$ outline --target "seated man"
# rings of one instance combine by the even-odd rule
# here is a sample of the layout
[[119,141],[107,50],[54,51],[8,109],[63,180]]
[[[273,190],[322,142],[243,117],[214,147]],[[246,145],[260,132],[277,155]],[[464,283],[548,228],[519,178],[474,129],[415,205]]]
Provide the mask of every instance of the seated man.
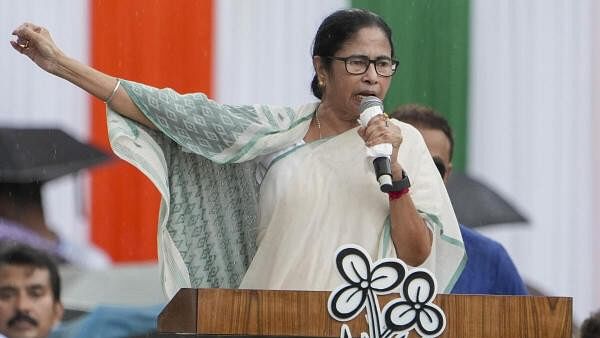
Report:
[[60,300],[60,278],[56,266],[52,260],[42,253],[34,249],[24,246],[10,246],[4,248],[0,253],[0,338],[3,334],[8,338],[46,338],[55,325],[59,323],[63,315],[63,306]]
[[[452,293],[464,294],[527,295],[527,290],[513,262],[503,246],[499,243],[479,233],[460,224],[460,228],[468,258],[467,263],[461,275],[454,286]],[[433,110],[427,107],[412,104],[399,107],[393,112],[392,117],[416,127],[421,133],[437,167],[446,183],[452,169],[452,159],[454,142],[451,129],[447,121]]]

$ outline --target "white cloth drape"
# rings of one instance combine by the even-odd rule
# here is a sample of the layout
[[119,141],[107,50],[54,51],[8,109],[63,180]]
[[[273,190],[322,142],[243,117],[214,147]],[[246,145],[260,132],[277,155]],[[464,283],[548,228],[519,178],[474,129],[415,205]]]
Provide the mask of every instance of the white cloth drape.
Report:
[[[328,264],[328,258],[333,263],[336,249],[348,243],[359,245],[372,257],[383,258],[397,257],[389,228],[389,202],[386,196],[379,191],[363,141],[354,128],[334,137],[303,145],[277,156],[263,180],[260,189],[258,233],[258,249],[240,287],[253,289],[257,288],[299,290],[330,290],[336,288],[341,281],[334,264]],[[422,214],[433,233],[433,243],[430,255],[421,266],[430,270],[435,275],[439,292],[449,292],[463,268],[465,253],[458,225],[442,180],[418,131],[413,127],[397,121],[403,135],[403,143],[397,158],[411,180],[411,198],[415,206]]]
[[586,317],[592,309],[600,307],[598,251],[598,213],[597,174],[594,169],[598,162],[598,138],[592,136],[600,131],[597,118],[594,125],[592,98],[598,95],[598,71],[592,76],[593,63],[598,66],[598,57],[592,58],[593,40],[598,48],[599,26],[592,30],[593,23],[599,21],[598,6],[591,0],[570,1],[566,0],[494,1],[474,0],[472,4],[471,47],[471,75],[469,133],[469,170],[490,183],[524,210],[531,222],[527,227],[508,226],[484,229],[485,233],[501,241],[511,254],[525,280],[549,294],[574,297],[574,315],[579,319]]

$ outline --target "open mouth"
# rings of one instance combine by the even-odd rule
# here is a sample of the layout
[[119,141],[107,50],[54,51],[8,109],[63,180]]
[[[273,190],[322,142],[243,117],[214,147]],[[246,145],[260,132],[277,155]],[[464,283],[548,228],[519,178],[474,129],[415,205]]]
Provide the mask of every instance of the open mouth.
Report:
[[363,91],[365,92],[361,92],[355,95],[359,104],[363,99],[364,98],[370,96],[377,96],[375,92],[369,91]]

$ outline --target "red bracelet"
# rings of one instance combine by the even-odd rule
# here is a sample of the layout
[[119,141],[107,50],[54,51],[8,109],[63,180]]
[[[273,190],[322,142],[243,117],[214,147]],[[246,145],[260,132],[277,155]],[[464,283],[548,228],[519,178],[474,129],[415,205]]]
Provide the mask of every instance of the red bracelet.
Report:
[[388,193],[389,197],[389,201],[395,200],[401,197],[409,192],[409,188],[407,187],[399,191],[393,191]]

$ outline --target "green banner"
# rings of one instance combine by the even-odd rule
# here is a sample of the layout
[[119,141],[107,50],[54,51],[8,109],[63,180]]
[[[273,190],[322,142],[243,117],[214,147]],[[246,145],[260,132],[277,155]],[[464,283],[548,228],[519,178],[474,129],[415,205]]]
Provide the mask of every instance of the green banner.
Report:
[[399,68],[395,75],[386,99],[386,111],[391,111],[399,105],[409,103],[418,103],[430,106],[448,118],[455,134],[455,146],[453,162],[455,169],[463,171],[466,163],[467,121],[469,45],[469,0],[353,0],[352,6],[358,8],[366,8],[381,15],[392,28],[396,57],[400,60]]

